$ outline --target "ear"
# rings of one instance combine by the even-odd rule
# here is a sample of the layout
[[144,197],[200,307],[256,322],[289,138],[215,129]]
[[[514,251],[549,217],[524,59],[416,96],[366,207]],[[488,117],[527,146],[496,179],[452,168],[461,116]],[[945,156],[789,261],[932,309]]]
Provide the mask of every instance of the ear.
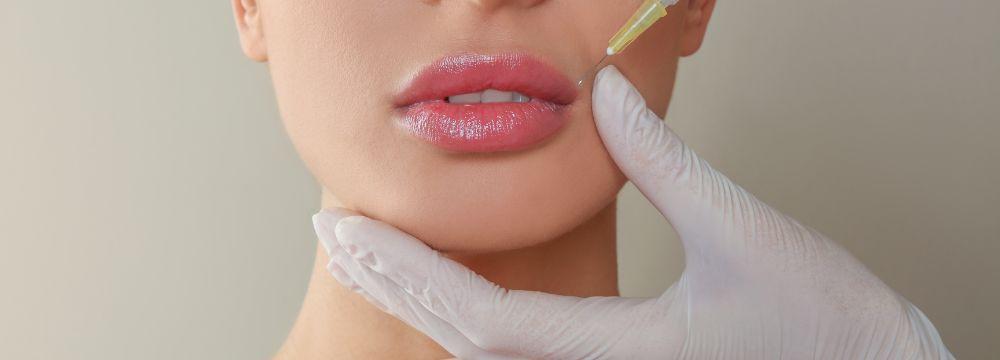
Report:
[[684,15],[684,28],[679,43],[680,51],[680,55],[685,57],[692,55],[698,51],[702,44],[707,30],[707,26],[713,12],[717,0],[688,0],[688,6]]
[[264,62],[268,60],[266,44],[263,31],[262,22],[258,0],[231,0],[242,49],[247,57],[255,61]]

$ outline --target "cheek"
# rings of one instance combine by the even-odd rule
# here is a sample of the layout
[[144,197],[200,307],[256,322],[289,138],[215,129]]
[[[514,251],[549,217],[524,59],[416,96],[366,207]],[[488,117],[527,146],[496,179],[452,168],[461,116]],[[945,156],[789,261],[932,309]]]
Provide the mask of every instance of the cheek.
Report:
[[647,106],[661,117],[665,116],[672,94],[678,63],[678,39],[682,30],[681,13],[676,11],[668,17],[656,23],[623,52],[611,61],[633,84],[640,92],[647,101]]

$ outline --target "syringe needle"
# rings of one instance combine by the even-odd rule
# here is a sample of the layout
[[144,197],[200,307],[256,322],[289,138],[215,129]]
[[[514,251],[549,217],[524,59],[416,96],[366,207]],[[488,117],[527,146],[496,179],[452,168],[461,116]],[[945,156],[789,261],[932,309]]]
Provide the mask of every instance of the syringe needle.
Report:
[[584,76],[578,83],[578,87],[583,85],[587,78],[594,72],[596,72],[600,65],[612,54],[616,54],[620,53],[657,21],[667,15],[667,7],[677,4],[678,0],[644,0],[644,2],[628,21],[619,30],[609,42],[607,50],[607,55],[591,69]]
[[578,82],[576,86],[581,87],[587,79],[594,73],[595,73],[600,66],[610,56],[610,54],[606,54],[601,60],[587,71]]

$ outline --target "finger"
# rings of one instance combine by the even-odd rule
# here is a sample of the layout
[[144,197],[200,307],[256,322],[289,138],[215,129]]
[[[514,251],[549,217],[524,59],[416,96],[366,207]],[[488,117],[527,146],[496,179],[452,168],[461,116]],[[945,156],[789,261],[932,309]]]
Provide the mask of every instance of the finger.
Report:
[[428,310],[415,299],[404,292],[393,283],[379,274],[367,271],[342,249],[338,247],[331,256],[331,265],[340,269],[349,277],[350,281],[358,286],[358,292],[384,311],[394,316],[410,326],[420,331],[442,346],[453,355],[463,359],[505,359],[501,357],[489,354],[474,344],[451,325],[445,322]]
[[[607,149],[623,172],[672,224],[682,239],[690,262],[731,250],[743,251],[747,245],[766,245],[773,250],[773,245],[804,249],[808,247],[799,236],[810,231],[759,200],[712,167],[684,143],[659,116],[648,109],[642,95],[614,66],[608,66],[597,75],[593,97],[595,122]],[[777,236],[762,235],[782,235],[796,238],[797,242]],[[778,240],[765,244],[760,242]]]
[[[413,297],[429,311],[453,326],[479,347],[489,351],[501,351],[518,355],[549,358],[575,358],[583,354],[609,354],[622,350],[617,347],[632,334],[629,329],[640,328],[635,325],[647,321],[650,314],[647,300],[611,297],[582,298],[503,289],[460,264],[444,257],[418,240],[384,223],[358,216],[345,218],[338,223],[336,233],[342,249],[361,265],[363,271],[380,274],[394,283],[399,289]],[[356,279],[355,273],[348,269],[349,275]]]
[[342,208],[330,208],[324,209],[313,215],[312,219],[315,231],[321,243],[326,251],[327,255],[331,254],[333,249],[340,246],[336,240],[334,231],[337,223],[342,219],[346,217],[358,215],[358,213]]
[[[336,280],[349,289],[361,295],[368,301],[383,311],[391,314],[427,335],[443,346],[454,355],[464,359],[510,359],[507,357],[488,353],[473,343],[453,326],[433,313],[413,296],[384,276],[358,264],[357,260],[350,257],[337,239],[336,227],[340,220],[352,216],[359,218],[356,213],[343,209],[334,208],[324,210],[313,216],[314,226],[330,258],[327,269]],[[346,248],[355,249],[355,245],[350,245]]]
[[[334,238],[335,234],[333,229],[337,221],[344,217],[356,215],[356,213],[343,209],[334,208],[322,210],[320,213],[313,216],[313,222],[315,230],[328,255],[334,254],[338,251],[342,253],[339,248],[339,244]],[[327,264],[326,270],[343,286],[361,295],[367,299],[375,306],[385,311],[386,307],[358,286],[337,263],[331,260]]]

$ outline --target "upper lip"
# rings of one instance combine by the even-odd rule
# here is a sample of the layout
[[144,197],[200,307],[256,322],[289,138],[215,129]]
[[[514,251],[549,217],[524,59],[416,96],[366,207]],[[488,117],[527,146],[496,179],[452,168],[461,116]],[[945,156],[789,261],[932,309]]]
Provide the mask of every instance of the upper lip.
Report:
[[443,100],[450,96],[483,91],[489,89],[522,93],[529,97],[559,105],[568,105],[575,101],[577,94],[576,88],[567,77],[544,62],[531,55],[517,53],[489,54],[461,54],[441,58],[425,68],[416,75],[405,89],[397,95],[394,102],[396,106],[403,107],[423,102]]

